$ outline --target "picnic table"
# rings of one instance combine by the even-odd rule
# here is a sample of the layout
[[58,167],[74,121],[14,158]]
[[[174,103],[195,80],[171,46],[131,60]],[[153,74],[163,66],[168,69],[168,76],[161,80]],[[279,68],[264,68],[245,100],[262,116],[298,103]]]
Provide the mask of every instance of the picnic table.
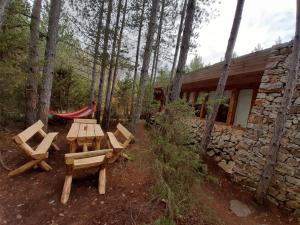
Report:
[[94,144],[96,150],[100,150],[100,146],[102,138],[104,137],[104,133],[102,130],[100,125],[98,124],[84,123],[80,123],[74,122],[71,126],[71,127],[66,137],[70,147],[70,153],[75,153],[78,147],[79,146],[83,146],[83,151],[86,152],[88,151],[88,146],[92,146]]

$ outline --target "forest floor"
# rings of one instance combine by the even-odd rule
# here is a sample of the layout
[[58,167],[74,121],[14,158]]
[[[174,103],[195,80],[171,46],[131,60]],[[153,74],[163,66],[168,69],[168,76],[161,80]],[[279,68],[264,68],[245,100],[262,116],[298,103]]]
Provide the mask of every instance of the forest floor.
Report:
[[[105,195],[99,195],[97,189],[97,175],[93,174],[73,180],[70,198],[66,205],[60,204],[60,197],[64,180],[65,170],[63,156],[69,150],[65,139],[69,126],[50,126],[50,130],[60,131],[57,143],[62,150],[58,152],[52,152],[47,161],[54,169],[49,172],[44,172],[37,169],[29,171],[13,178],[7,178],[7,172],[1,168],[0,175],[0,225],[8,224],[13,225],[21,224],[26,225],[94,225],[98,224],[105,225],[115,224],[122,225],[140,225],[152,222],[163,215],[165,208],[164,203],[151,201],[150,187],[152,178],[150,170],[151,162],[146,158],[149,145],[142,122],[138,128],[136,140],[126,152],[134,159],[130,161],[120,160],[107,168],[107,191]],[[270,204],[265,207],[261,208],[254,203],[250,194],[231,182],[228,176],[212,162],[206,159],[210,175],[216,177],[219,182],[204,182],[201,186],[194,188],[195,194],[199,202],[198,206],[179,219],[176,224],[185,225],[211,225],[215,224],[234,225],[297,225],[297,220],[287,213]],[[23,153],[17,149],[11,138],[22,129],[14,128],[10,130],[0,132],[0,149],[7,165],[11,168],[15,168],[26,161]],[[237,217],[229,209],[230,201],[235,199],[246,203],[251,210],[251,215],[244,217]]]

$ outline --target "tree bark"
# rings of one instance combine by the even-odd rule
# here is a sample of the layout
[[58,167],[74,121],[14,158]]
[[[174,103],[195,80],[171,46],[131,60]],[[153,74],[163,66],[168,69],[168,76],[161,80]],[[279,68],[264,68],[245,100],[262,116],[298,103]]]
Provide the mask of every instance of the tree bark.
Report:
[[192,29],[195,11],[196,5],[196,1],[194,0],[189,0],[188,3],[186,13],[185,26],[183,32],[181,47],[180,54],[178,62],[178,64],[172,87],[171,96],[169,100],[174,101],[179,98],[181,88],[182,84],[182,77],[184,73],[188,53],[190,45],[190,40],[192,33]]
[[233,53],[236,40],[242,16],[243,8],[245,0],[238,0],[234,19],[226,51],[225,55],[225,59],[220,78],[217,87],[215,95],[215,99],[213,103],[213,109],[206,123],[205,131],[202,138],[201,143],[200,149],[203,155],[205,153],[208,145],[210,141],[211,133],[213,129],[215,121],[219,108],[220,104],[219,100],[223,97],[226,84],[228,77],[229,72]]
[[122,23],[120,31],[120,33],[118,41],[117,55],[116,57],[115,68],[113,78],[111,91],[110,96],[109,103],[108,107],[109,107],[107,118],[108,116],[108,121],[110,121],[111,106],[112,98],[114,92],[116,79],[118,74],[119,65],[119,61],[121,48],[122,43],[123,31],[125,24],[126,16],[127,6],[128,0],[125,0],[125,4],[123,10],[123,14]]
[[145,8],[146,0],[143,0],[143,3],[140,18],[139,28],[138,39],[136,53],[136,57],[134,71],[134,75],[132,88],[131,101],[131,108],[130,112],[131,116],[133,116],[134,104],[135,100],[135,96],[137,77],[137,73],[139,61],[139,57],[140,47],[142,32],[144,17]]
[[113,41],[111,55],[110,65],[109,69],[109,73],[107,83],[106,96],[105,103],[104,112],[102,120],[102,127],[103,125],[104,129],[108,129],[109,125],[109,118],[108,116],[110,108],[109,106],[110,102],[111,94],[111,88],[113,77],[113,71],[115,66],[116,56],[116,51],[119,27],[120,17],[122,5],[122,0],[119,0],[117,14],[116,23],[113,37]]
[[50,106],[50,103],[52,88],[54,69],[56,52],[56,48],[58,36],[59,20],[61,9],[61,4],[62,4],[61,0],[51,0],[50,10],[49,15],[48,29],[44,59],[43,76],[43,80],[41,88],[40,96],[39,113],[39,117],[44,124],[44,129],[47,130],[48,120],[48,114]]
[[108,47],[110,28],[111,17],[113,5],[113,0],[109,0],[108,7],[107,16],[106,20],[105,31],[103,47],[103,53],[101,65],[101,69],[99,82],[98,99],[96,110],[96,118],[98,123],[100,123],[101,119],[102,101],[103,83],[109,58],[108,51]]
[[157,68],[158,64],[159,56],[160,49],[161,37],[162,30],[164,17],[165,4],[165,0],[162,0],[162,4],[161,9],[160,18],[158,30],[157,38],[155,46],[154,61],[153,60],[154,66],[154,70],[151,75],[151,81],[152,85],[154,85],[156,77]]
[[41,6],[42,0],[34,0],[33,7],[31,15],[30,32],[29,54],[28,59],[29,70],[26,82],[26,127],[31,125],[36,122],[36,118],[38,98],[38,89],[39,57],[38,45],[39,41],[39,30],[40,22]]
[[150,15],[150,19],[148,29],[145,48],[143,58],[143,63],[141,71],[139,90],[138,92],[137,101],[136,107],[134,109],[134,113],[133,118],[131,122],[131,127],[134,131],[134,128],[137,122],[140,117],[142,110],[145,91],[149,77],[148,76],[148,72],[151,54],[151,48],[153,44],[153,39],[156,28],[157,14],[159,4],[159,0],[152,0],[152,6]]
[[95,86],[96,76],[97,62],[99,54],[100,36],[101,36],[102,28],[102,23],[104,7],[104,1],[102,1],[101,4],[99,11],[99,15],[97,27],[97,31],[95,43],[94,53],[93,60],[92,77],[91,86],[90,101],[91,105],[94,101],[95,99]]
[[185,0],[183,6],[181,13],[181,18],[178,30],[176,45],[175,50],[173,62],[171,72],[169,82],[169,86],[166,95],[166,101],[168,101],[169,100],[169,96],[172,84],[173,77],[174,75],[177,62],[178,55],[179,49],[181,43],[181,39],[183,28],[183,26],[186,14],[187,0]]
[[295,36],[293,44],[293,50],[289,66],[287,81],[284,91],[282,102],[275,121],[275,124],[273,133],[269,147],[269,150],[264,167],[256,192],[255,198],[258,202],[262,204],[267,194],[268,189],[270,185],[271,180],[274,174],[281,143],[284,133],[285,126],[290,108],[293,95],[297,84],[297,80],[299,68],[300,52],[299,54],[300,46],[300,0],[297,0],[297,6],[296,27]]
[[5,11],[6,7],[8,7],[10,0],[0,0],[0,32],[2,32],[2,26],[5,19]]

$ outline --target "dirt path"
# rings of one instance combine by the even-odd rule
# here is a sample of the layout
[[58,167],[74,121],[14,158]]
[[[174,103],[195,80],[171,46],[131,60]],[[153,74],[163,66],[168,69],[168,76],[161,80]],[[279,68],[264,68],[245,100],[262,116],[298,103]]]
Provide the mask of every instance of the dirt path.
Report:
[[[153,205],[148,192],[150,185],[150,174],[144,163],[143,153],[149,145],[142,125],[140,123],[137,134],[137,141],[129,148],[128,152],[135,160],[126,162],[122,160],[108,167],[107,193],[102,196],[97,193],[97,175],[93,174],[74,180],[69,201],[66,206],[60,203],[60,198],[65,172],[63,156],[68,150],[65,140],[66,133],[69,127],[53,127],[52,129],[60,131],[58,143],[62,151],[52,153],[48,161],[54,169],[48,173],[36,170],[32,170],[14,178],[7,178],[7,172],[1,169],[0,174],[0,225],[5,224],[14,225],[18,224],[29,225],[92,225],[96,224],[141,225],[154,220],[162,215],[164,210],[162,205]],[[206,182],[197,192],[201,193],[202,199],[201,204],[206,206],[207,212],[194,210],[179,221],[179,224],[214,224],[210,221],[198,220],[206,214],[210,214],[214,217],[218,217],[227,225],[297,225],[296,221],[273,206],[269,206],[265,209],[259,209],[252,201],[251,195],[246,192],[241,191],[239,187],[231,183],[223,172],[211,163],[208,163],[211,175],[219,177],[220,186]],[[17,131],[10,132],[0,132],[0,149],[9,167],[13,168],[25,161],[24,155],[20,153],[10,139]],[[253,213],[245,218],[240,218],[234,215],[229,209],[229,202],[233,199],[238,199],[248,204]]]

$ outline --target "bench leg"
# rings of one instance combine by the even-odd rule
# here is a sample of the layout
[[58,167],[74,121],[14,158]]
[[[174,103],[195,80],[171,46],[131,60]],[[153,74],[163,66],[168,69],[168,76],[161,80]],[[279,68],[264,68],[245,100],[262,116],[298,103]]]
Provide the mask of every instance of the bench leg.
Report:
[[66,204],[69,198],[70,193],[71,189],[72,181],[72,175],[66,175],[65,178],[62,194],[61,198],[61,202],[62,204]]
[[103,139],[100,138],[98,139],[96,139],[95,144],[95,148],[96,150],[100,150],[101,148],[101,140]]
[[52,148],[54,148],[56,151],[60,151],[60,148],[54,143],[51,144]]
[[40,166],[43,170],[48,171],[52,170],[52,168],[49,164],[44,161],[41,161],[39,164],[39,168]]
[[33,160],[29,162],[28,162],[20,167],[10,172],[9,172],[8,176],[11,177],[22,173],[30,169],[41,162],[43,160],[41,159],[36,159],[38,160]]
[[102,167],[99,172],[99,176],[98,187],[99,194],[105,194],[106,184],[106,168],[104,167]]
[[87,144],[83,144],[83,152],[88,152],[88,148]]

